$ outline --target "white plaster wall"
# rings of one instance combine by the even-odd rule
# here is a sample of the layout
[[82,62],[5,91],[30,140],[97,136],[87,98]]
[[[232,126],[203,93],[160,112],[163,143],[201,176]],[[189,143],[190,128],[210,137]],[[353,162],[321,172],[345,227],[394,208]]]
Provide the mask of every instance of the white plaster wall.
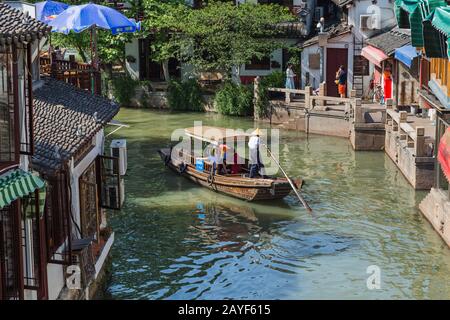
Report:
[[65,286],[63,265],[57,264],[48,263],[47,266],[48,293],[48,296],[49,300],[53,300],[57,299],[61,291],[64,287]]
[[28,12],[30,17],[33,18],[37,17],[36,16],[36,9],[34,4],[28,3],[24,1],[5,1],[9,6],[23,12]]
[[320,69],[313,69],[309,68],[309,55],[319,53],[319,46],[316,44],[304,48],[301,54],[301,85],[303,90],[306,84],[306,73],[309,73],[309,83],[313,88],[317,88],[320,83]]
[[365,32],[360,32],[360,16],[367,14],[379,14],[380,20],[379,27],[382,29],[390,27],[395,27],[397,23],[395,18],[394,9],[394,0],[378,0],[376,4],[374,5],[371,0],[362,0],[354,3],[354,4],[348,11],[348,24],[354,26],[354,32],[358,39],[365,39],[377,33],[377,30]]
[[275,71],[282,71],[282,61],[283,63],[282,54],[282,49],[277,49],[271,53],[270,58],[271,61],[276,61],[280,64],[280,68],[271,68],[267,70],[247,70],[244,65],[240,67],[240,76],[266,76],[270,74]]
[[139,54],[138,39],[134,37],[131,41],[125,44],[125,56],[129,55],[135,57],[136,61],[132,63],[127,61],[125,62],[125,66],[131,77],[136,80],[139,80],[139,67],[140,69],[139,60]]

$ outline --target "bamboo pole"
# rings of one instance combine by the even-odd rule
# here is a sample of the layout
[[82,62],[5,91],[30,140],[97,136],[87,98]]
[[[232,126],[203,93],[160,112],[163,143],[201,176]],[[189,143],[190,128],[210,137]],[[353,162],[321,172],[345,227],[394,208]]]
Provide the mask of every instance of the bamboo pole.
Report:
[[292,181],[281,166],[279,162],[277,160],[273,155],[271,151],[266,144],[260,144],[262,145],[266,148],[270,156],[275,162],[284,175],[288,181],[291,187],[301,203],[309,212],[313,212],[311,208],[300,194],[296,188]]

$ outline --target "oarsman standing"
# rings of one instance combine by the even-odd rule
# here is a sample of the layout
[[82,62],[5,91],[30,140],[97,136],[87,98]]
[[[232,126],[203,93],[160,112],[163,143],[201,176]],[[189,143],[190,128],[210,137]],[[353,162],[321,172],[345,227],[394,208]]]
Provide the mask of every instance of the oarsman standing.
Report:
[[262,164],[260,158],[260,149],[259,151],[260,143],[260,137],[261,131],[258,127],[255,131],[253,131],[248,143],[249,151],[250,172],[249,177],[251,178],[255,178],[258,174]]

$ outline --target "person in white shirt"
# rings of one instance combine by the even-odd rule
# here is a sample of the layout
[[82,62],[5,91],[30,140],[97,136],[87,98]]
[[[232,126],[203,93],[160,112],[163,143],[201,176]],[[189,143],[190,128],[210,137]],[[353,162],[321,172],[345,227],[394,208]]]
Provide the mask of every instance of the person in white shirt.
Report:
[[252,131],[252,135],[250,138],[248,143],[249,151],[249,156],[250,170],[249,177],[251,178],[255,178],[258,174],[261,166],[260,155],[259,147],[260,145],[260,136],[261,132],[259,128],[257,128],[253,133]]

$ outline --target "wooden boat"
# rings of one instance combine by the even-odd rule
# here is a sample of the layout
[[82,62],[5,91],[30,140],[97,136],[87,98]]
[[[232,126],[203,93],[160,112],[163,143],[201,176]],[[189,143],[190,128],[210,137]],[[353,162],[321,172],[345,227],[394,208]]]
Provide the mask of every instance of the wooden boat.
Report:
[[[223,194],[249,201],[281,199],[288,195],[292,190],[287,178],[273,177],[262,177],[250,178],[245,176],[248,172],[247,165],[248,161],[244,164],[240,165],[239,172],[234,174],[228,173],[211,175],[211,163],[205,160],[203,170],[198,170],[196,164],[197,158],[190,154],[186,154],[180,147],[179,150],[171,148],[163,148],[158,151],[162,159],[169,168],[196,183],[202,186]],[[192,144],[192,139],[196,139],[206,143],[217,144],[226,140],[227,144],[231,141],[235,142],[240,139],[244,139],[250,136],[249,134],[228,134],[225,128],[209,127],[202,126],[199,133],[198,127],[184,129]],[[302,185],[302,180],[298,179],[293,181],[299,189]],[[172,158],[175,153],[176,159]],[[214,131],[214,136],[210,133]]]

